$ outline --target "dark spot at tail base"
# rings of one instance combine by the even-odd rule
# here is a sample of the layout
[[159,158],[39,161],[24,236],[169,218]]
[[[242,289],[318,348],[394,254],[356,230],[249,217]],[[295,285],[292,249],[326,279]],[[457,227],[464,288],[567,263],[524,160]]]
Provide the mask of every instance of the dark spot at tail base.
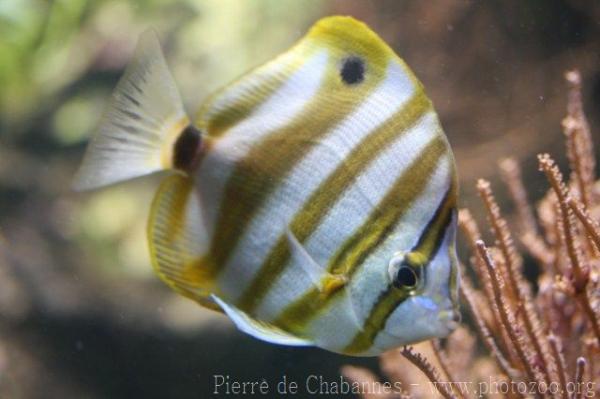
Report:
[[175,168],[186,171],[190,170],[194,163],[198,154],[201,142],[201,131],[192,125],[188,125],[182,132],[175,143],[173,154],[173,163]]

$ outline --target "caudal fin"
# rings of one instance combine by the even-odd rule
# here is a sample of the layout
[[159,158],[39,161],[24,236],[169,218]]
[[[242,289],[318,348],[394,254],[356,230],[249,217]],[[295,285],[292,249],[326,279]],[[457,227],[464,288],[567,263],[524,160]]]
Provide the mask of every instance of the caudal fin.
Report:
[[[134,57],[114,91],[107,109],[89,145],[82,164],[74,180],[73,186],[74,190],[86,190],[145,175],[177,166],[174,154],[174,149],[183,132],[190,129],[189,120],[184,110],[183,104],[173,78],[168,69],[156,35],[153,31],[147,31],[140,38]],[[194,140],[187,140],[188,147],[194,144]],[[195,141],[199,142],[199,134]],[[197,131],[190,132],[193,136]]]

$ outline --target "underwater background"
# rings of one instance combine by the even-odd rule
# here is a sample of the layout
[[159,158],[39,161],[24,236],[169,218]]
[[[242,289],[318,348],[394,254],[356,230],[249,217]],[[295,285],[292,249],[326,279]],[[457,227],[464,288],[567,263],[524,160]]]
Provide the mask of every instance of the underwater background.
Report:
[[[497,160],[510,155],[519,161],[530,199],[535,202],[546,193],[547,183],[538,170],[536,153],[551,152],[564,171],[567,164],[561,121],[567,108],[564,71],[577,67],[581,73],[585,109],[597,147],[600,139],[600,2],[589,0],[472,1],[258,0],[119,1],[37,0],[0,0],[0,398],[202,398],[214,396],[216,378],[229,376],[231,381],[267,381],[272,388],[285,377],[303,386],[312,376],[328,381],[340,381],[340,367],[349,363],[378,371],[378,360],[349,358],[316,349],[281,347],[259,341],[237,331],[226,317],[210,312],[173,293],[152,273],[145,235],[146,220],[157,177],[145,178],[85,194],[71,193],[70,183],[88,139],[135,46],[138,35],[149,27],[156,29],[188,110],[194,112],[207,94],[289,47],[320,17],[334,14],[351,15],[367,23],[402,57],[422,81],[435,106],[455,154],[461,181],[460,207],[469,207],[477,220],[485,220],[484,209],[479,205],[475,181],[481,177],[490,181],[509,224],[515,217],[506,189],[500,183]],[[468,254],[461,246],[458,256],[468,260]],[[525,257],[525,271],[531,270]]]

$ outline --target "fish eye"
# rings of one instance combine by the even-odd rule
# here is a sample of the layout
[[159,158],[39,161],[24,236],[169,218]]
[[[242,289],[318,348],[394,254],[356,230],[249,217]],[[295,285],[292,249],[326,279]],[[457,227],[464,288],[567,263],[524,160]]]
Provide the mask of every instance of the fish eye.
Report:
[[364,80],[365,68],[364,61],[360,58],[356,56],[352,56],[347,58],[343,62],[342,67],[340,71],[340,75],[344,83],[351,85],[358,84]]
[[414,268],[406,264],[401,264],[393,280],[394,286],[401,289],[412,289],[416,288],[419,282],[420,276],[420,272]]

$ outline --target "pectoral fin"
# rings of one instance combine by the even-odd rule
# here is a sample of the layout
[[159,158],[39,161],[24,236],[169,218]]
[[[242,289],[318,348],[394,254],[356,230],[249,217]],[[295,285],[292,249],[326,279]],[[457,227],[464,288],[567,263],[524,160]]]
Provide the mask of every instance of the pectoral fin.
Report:
[[314,344],[310,341],[296,337],[271,324],[254,319],[244,312],[224,301],[215,295],[210,296],[223,310],[240,330],[261,340],[277,344],[293,346],[310,346]]
[[341,288],[346,284],[347,280],[345,276],[332,274],[328,272],[326,268],[317,263],[298,240],[294,234],[290,229],[286,229],[286,235],[292,258],[303,270],[308,275],[310,279],[319,290],[323,294],[327,296]]

